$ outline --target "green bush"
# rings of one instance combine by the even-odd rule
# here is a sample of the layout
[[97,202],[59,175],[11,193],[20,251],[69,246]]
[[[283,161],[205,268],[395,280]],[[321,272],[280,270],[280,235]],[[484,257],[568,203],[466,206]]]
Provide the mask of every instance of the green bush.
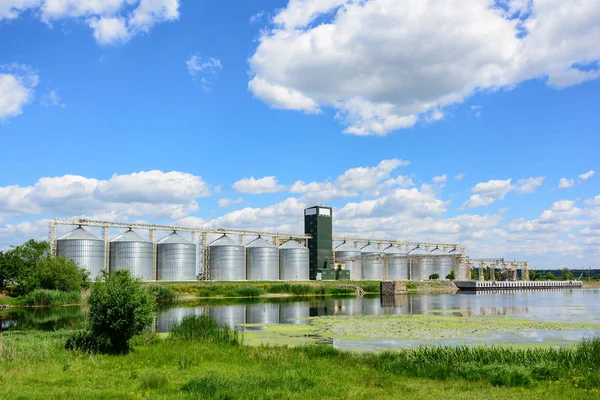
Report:
[[290,284],[289,287],[289,291],[291,294],[298,295],[306,295],[311,293],[313,288],[311,285],[303,284]]
[[264,292],[260,288],[253,286],[244,286],[242,287],[236,288],[234,292],[237,297],[257,297],[261,296]]
[[93,285],[88,299],[89,309],[89,326],[91,335],[109,343],[109,347],[105,352],[120,354],[130,351],[129,340],[135,335],[142,332],[153,321],[155,306],[155,302],[149,291],[144,289],[140,281],[131,277],[129,271],[122,270],[110,275],[104,274]]
[[439,274],[433,274],[429,276],[429,280],[438,280],[440,278]]
[[73,334],[67,339],[65,345],[65,349],[70,350],[79,350],[87,353],[94,354],[102,351],[107,347],[107,343],[98,340],[98,338],[94,337],[89,331],[85,330],[86,331],[80,331]]
[[150,292],[157,302],[173,302],[177,299],[178,295],[171,287],[161,284],[149,284],[144,287]]
[[406,284],[406,288],[409,289],[417,289],[417,284],[413,282],[409,282]]
[[28,306],[48,306],[70,304],[77,304],[82,302],[82,298],[80,292],[64,292],[56,290],[37,289],[25,295],[21,299],[22,304]]
[[380,291],[380,284],[378,283],[372,282],[374,283],[369,283],[361,284],[360,286],[368,293],[379,293]]
[[242,341],[241,333],[234,329],[217,324],[214,320],[206,316],[185,316],[180,322],[176,323],[171,327],[170,334],[170,338],[177,340],[197,340],[231,344],[234,345],[240,345]]
[[276,284],[269,287],[268,290],[269,293],[290,293],[290,284],[288,283],[285,283],[281,284]]
[[455,280],[456,278],[455,270],[453,268],[445,278],[451,280]]

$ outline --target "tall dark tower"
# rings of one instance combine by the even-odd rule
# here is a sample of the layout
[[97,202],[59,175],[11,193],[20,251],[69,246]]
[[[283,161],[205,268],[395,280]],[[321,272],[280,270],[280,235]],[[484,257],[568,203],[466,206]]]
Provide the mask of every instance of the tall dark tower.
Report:
[[324,206],[316,206],[305,209],[305,233],[312,237],[308,242],[309,253],[310,279],[315,280],[317,276],[317,271],[323,269],[328,268],[327,259],[330,263],[333,256],[332,225],[332,208]]

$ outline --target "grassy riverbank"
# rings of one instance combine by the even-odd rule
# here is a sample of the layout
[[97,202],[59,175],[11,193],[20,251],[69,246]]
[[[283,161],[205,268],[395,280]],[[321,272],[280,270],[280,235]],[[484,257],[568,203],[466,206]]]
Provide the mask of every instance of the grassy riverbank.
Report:
[[462,349],[448,348],[427,348],[379,354],[359,354],[337,351],[328,346],[291,347],[250,347],[237,344],[220,329],[217,340],[211,340],[210,335],[185,341],[185,335],[160,339],[148,334],[136,339],[134,352],[124,356],[94,355],[64,350],[64,343],[70,332],[13,332],[0,334],[0,399],[60,399],[69,398],[102,399],[322,399],[393,399],[402,398],[439,399],[534,399],[597,399],[600,394],[600,375],[596,367],[600,361],[600,341],[595,341],[573,349],[550,349],[520,350],[485,348]]
[[[196,282],[163,282],[180,295],[187,297],[206,298],[219,297],[224,298],[247,297],[305,296],[344,295],[353,295],[357,292],[353,289],[337,287],[341,285],[355,285],[360,287],[368,294],[380,294],[380,285],[378,281],[320,281],[298,282],[284,282],[278,281],[248,282],[202,281]],[[407,282],[407,293],[455,293],[457,289],[451,282],[433,281],[431,282]]]

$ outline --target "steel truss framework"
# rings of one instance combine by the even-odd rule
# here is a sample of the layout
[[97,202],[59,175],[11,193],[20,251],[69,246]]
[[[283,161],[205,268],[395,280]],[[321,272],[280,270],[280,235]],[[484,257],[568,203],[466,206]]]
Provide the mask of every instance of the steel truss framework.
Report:
[[[156,279],[157,255],[157,231],[172,231],[189,232],[191,236],[191,242],[199,246],[202,266],[202,279],[211,279],[209,270],[210,258],[208,235],[237,235],[241,245],[245,246],[247,237],[267,237],[272,239],[272,243],[277,247],[288,240],[295,240],[307,246],[311,235],[291,233],[221,228],[214,229],[176,225],[170,225],[105,221],[82,218],[60,219],[56,218],[49,222],[48,235],[52,254],[56,256],[57,226],[75,226],[98,227],[102,229],[102,238],[104,242],[105,270],[109,270],[110,234],[110,229],[140,229],[149,231],[148,238],[153,244],[153,255],[154,275]],[[425,242],[417,242],[397,240],[359,238],[340,236],[333,236],[333,242],[351,242],[358,248],[363,244],[375,244],[383,250],[384,245],[404,246],[409,256],[409,263],[420,262],[424,259],[442,257],[452,257],[456,259],[458,279],[470,280],[470,270],[477,262],[481,271],[488,265],[495,265],[507,270],[509,265],[513,268],[521,267],[524,271],[523,276],[528,279],[527,262],[505,262],[504,259],[470,260],[464,255],[465,249],[463,245]],[[439,249],[444,250],[445,254],[410,256],[410,251],[421,248],[429,252]],[[387,273],[387,261],[405,257],[389,257],[373,258],[383,260]],[[335,262],[341,261],[345,262],[363,260],[362,258],[352,259],[345,258],[341,260],[334,259]],[[244,265],[246,259],[244,253]]]

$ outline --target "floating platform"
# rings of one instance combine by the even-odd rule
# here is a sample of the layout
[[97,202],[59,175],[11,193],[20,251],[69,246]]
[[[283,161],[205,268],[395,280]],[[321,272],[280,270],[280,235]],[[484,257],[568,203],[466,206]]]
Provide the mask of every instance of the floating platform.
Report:
[[456,281],[454,282],[460,291],[475,291],[473,292],[484,291],[513,290],[529,290],[552,289],[581,289],[583,286],[581,281]]

